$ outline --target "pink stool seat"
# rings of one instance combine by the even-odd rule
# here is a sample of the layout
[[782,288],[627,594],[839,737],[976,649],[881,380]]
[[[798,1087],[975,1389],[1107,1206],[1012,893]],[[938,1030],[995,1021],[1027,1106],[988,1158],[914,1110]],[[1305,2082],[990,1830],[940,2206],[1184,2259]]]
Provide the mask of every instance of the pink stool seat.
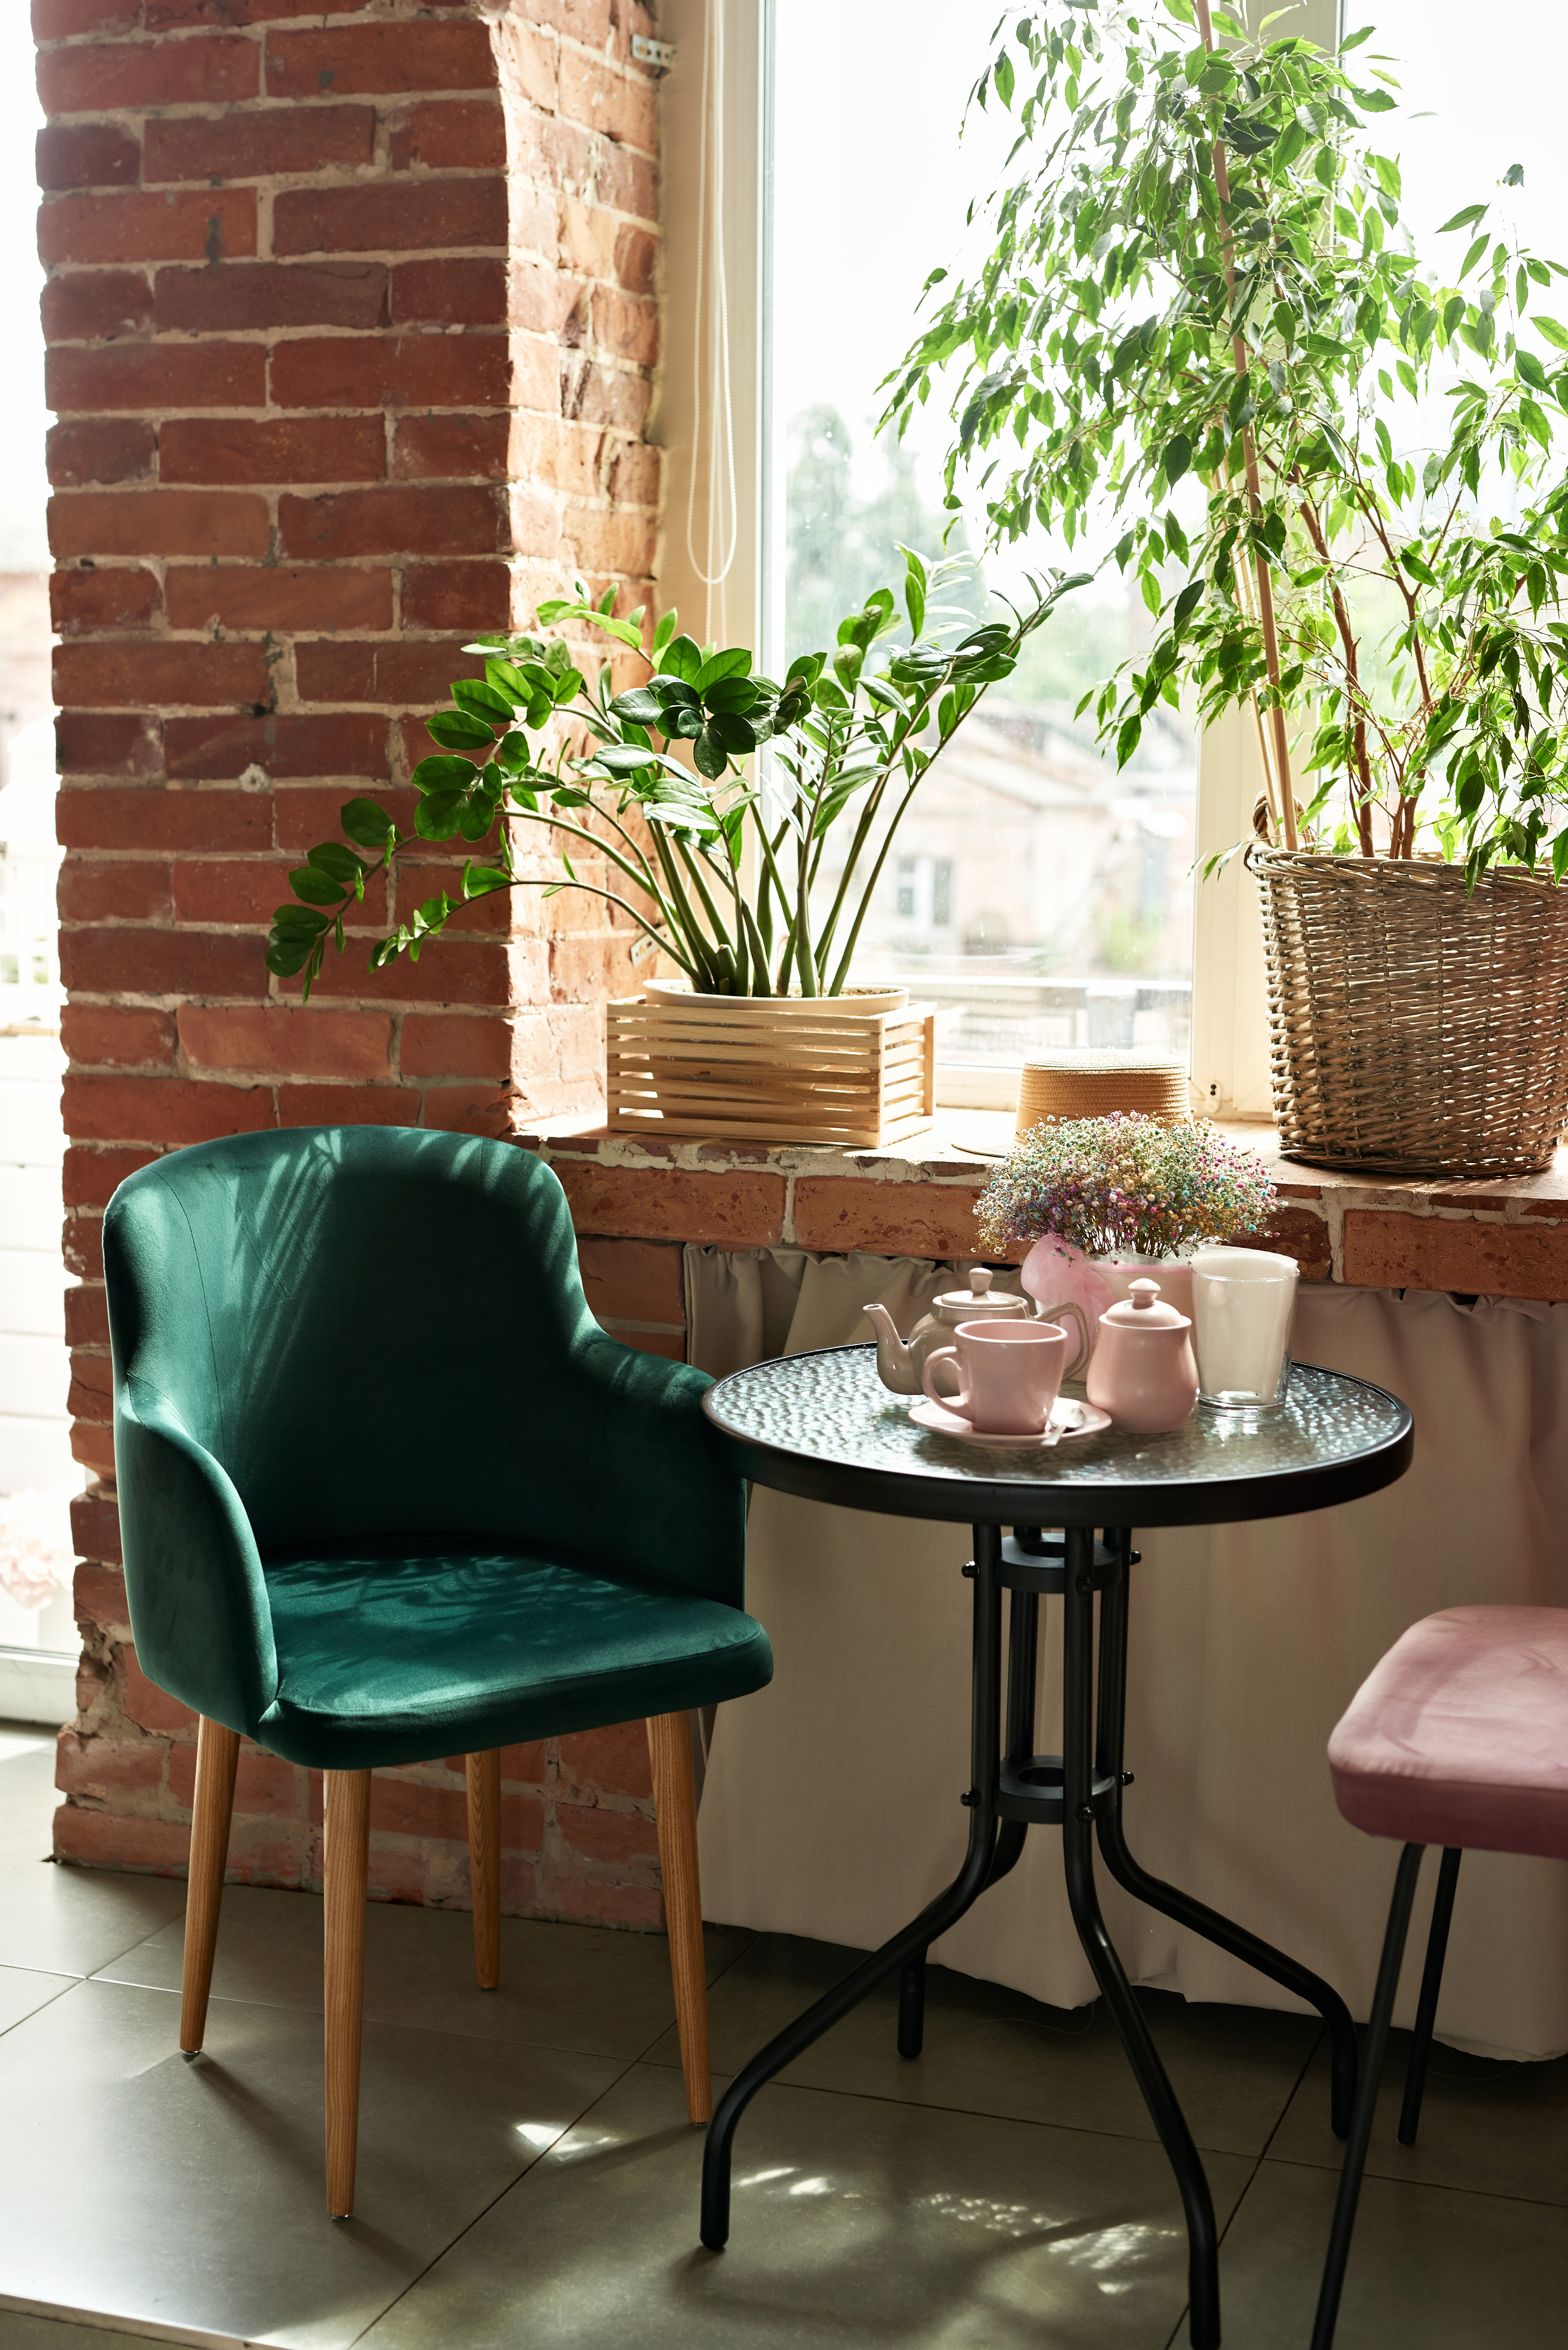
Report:
[[1407,1631],[1367,1678],[1334,1732],[1327,1749],[1338,1805],[1345,1819],[1370,1835],[1403,1842],[1568,1858],[1568,1609],[1475,1605],[1433,1614]]

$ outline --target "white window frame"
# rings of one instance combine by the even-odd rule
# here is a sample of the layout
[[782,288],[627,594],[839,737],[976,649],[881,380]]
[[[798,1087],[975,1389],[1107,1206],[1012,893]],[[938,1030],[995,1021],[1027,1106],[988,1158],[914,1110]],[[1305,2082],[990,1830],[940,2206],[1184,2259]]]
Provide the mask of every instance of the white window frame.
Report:
[[[692,633],[757,646],[764,664],[777,658],[785,552],[784,477],[774,452],[768,291],[771,275],[773,166],[772,58],[777,0],[664,0],[659,25],[677,54],[662,87],[661,359],[648,437],[665,451],[658,570],[661,603],[676,603]],[[1265,967],[1256,889],[1239,856],[1218,877],[1196,886],[1190,1064],[1195,1097],[1211,1117],[1267,1120],[1272,1118]],[[1197,840],[1199,858],[1251,836],[1252,811],[1264,788],[1261,757],[1251,713],[1234,711],[1200,739]],[[728,450],[716,450],[710,382],[716,269],[722,257],[734,482],[733,556],[721,586],[704,582],[710,486],[717,477],[721,509],[727,504]],[[1017,1100],[1018,1068],[938,1065],[938,1101],[946,1107],[1011,1109]],[[1274,24],[1325,44],[1338,40],[1343,0],[1298,0],[1291,22]],[[715,137],[722,182],[722,215],[715,226],[711,206]],[[1280,0],[1247,0],[1251,21],[1279,9]],[[731,516],[721,511],[719,536],[729,541]],[[709,105],[703,111],[704,57],[709,68]],[[699,288],[700,242],[709,246]]]

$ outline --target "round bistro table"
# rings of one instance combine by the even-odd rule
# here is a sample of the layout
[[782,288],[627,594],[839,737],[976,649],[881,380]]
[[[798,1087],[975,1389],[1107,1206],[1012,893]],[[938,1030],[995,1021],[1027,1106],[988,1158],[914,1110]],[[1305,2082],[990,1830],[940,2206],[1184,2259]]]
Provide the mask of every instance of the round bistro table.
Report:
[[[1129,1852],[1122,1817],[1130,1570],[1139,1563],[1132,1528],[1216,1523],[1292,1514],[1355,1500],[1397,1481],[1412,1460],[1411,1413],[1386,1391],[1342,1374],[1295,1365],[1282,1409],[1251,1418],[1198,1409],[1178,1431],[1139,1439],[1111,1430],[1037,1451],[984,1447],[923,1430],[877,1378],[874,1347],[848,1346],[767,1361],[721,1380],[702,1402],[735,1467],[752,1482],[805,1498],[892,1515],[973,1526],[971,1747],[968,1849],[958,1877],[923,1911],[772,2041],[738,2074],[714,2111],[704,2151],[701,2239],[715,2251],[728,2239],[732,2147],[738,2120],[753,2095],[891,1973],[900,1973],[898,2047],[909,2059],[922,2050],[926,1950],[1018,1861],[1030,1825],[1059,1827],[1070,1913],[1176,2176],[1188,2227],[1189,2336],[1195,2350],[1213,2350],[1220,2340],[1215,2218],[1209,2185],[1192,2137],[1098,1908],[1092,1838],[1114,1877],[1136,1897],[1250,1964],[1319,2010],[1330,2031],[1332,2120],[1345,2137],[1357,2074],[1355,2031],[1345,2004],[1327,1982],[1232,1921],[1144,1870]],[[1063,1754],[1033,1752],[1039,1599],[1064,1596]],[[1010,1592],[1005,1731],[1001,1700],[1001,1596]],[[1097,1700],[1094,1687],[1095,1595],[1100,1599]]]

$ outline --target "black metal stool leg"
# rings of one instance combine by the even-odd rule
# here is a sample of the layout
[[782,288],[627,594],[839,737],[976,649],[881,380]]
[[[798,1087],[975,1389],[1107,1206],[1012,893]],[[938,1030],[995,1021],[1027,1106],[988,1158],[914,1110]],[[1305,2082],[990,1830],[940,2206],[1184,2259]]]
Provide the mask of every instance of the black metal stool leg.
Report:
[[891,1974],[923,1961],[925,1948],[965,1914],[990,1880],[996,1839],[995,1801],[1000,1748],[1000,1596],[997,1575],[1002,1537],[995,1527],[976,1527],[972,1628],[971,1784],[963,1800],[970,1810],[970,1835],[964,1864],[954,1882],[917,1917],[774,2039],[734,2078],[715,2108],[705,2142],[701,2195],[701,2239],[709,2249],[722,2250],[729,2234],[731,2168],[734,2134],[741,2116],[756,2092]]
[[[1038,1636],[1038,1595],[1015,1589],[1010,1596],[1005,1752],[1010,1761],[1027,1761],[1033,1746]],[[913,2060],[922,2054],[925,2003],[927,1951],[924,1946],[907,1961],[900,1976],[897,2043],[899,2056]],[[1022,1853],[1027,1830],[1024,1822],[1008,1820],[1002,1822],[986,1885],[994,1885],[1012,1871]]]
[[1400,1856],[1366,2043],[1310,2349],[1331,2350],[1335,2327],[1394,2004],[1423,1847],[1407,1844]]
[[1441,1857],[1397,2137],[1399,2143],[1411,2147],[1416,2142],[1462,1851],[1459,1848],[1444,1848]]
[[[1353,2022],[1344,2000],[1323,1978],[1229,1918],[1144,1869],[1131,1854],[1127,1843],[1122,1814],[1124,1773],[1129,1577],[1126,1568],[1118,1583],[1103,1592],[1101,1605],[1099,1757],[1101,1770],[1115,1782],[1109,1803],[1100,1813],[1098,1830],[1101,1853],[1113,1876],[1127,1891],[1288,1989],[1320,2012],[1331,2034],[1331,2120],[1335,2134],[1343,2138],[1348,2129],[1357,2075],[1356,2037]],[[1129,1536],[1121,1535],[1125,1559],[1130,1561]]]
[[1093,1862],[1092,1721],[1094,1536],[1092,1530],[1069,1529],[1066,1536],[1065,1616],[1064,1666],[1063,1843],[1067,1892],[1075,1924],[1175,2174],[1185,2213],[1189,2240],[1189,2337],[1194,2350],[1216,2350],[1220,2338],[1217,2231],[1210,2192],[1198,2151],[1099,1910]]

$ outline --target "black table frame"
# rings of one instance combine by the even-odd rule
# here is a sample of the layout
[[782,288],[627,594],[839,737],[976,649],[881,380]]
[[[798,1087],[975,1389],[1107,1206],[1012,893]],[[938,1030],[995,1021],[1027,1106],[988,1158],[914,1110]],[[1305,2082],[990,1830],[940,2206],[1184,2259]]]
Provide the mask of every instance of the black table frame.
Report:
[[[732,2154],[736,2126],[753,2095],[896,1970],[899,1975],[898,2048],[909,2059],[922,2052],[927,1948],[1016,1865],[1030,1825],[1059,1826],[1070,1913],[1178,2181],[1189,2237],[1189,2330],[1193,2350],[1216,2350],[1220,2339],[1217,2221],[1202,2161],[1100,1911],[1093,1860],[1094,1839],[1111,1875],[1132,1895],[1244,1961],[1317,2009],[1331,2034],[1331,2123],[1337,2137],[1347,2136],[1356,2083],[1356,2036],[1345,2002],[1325,1981],[1236,1923],[1143,1869],[1129,1850],[1123,1823],[1127,1646],[1131,1569],[1140,1562],[1128,1527],[1105,1524],[1100,1511],[1132,1500],[1126,1489],[1069,1491],[1039,1485],[989,1492],[1014,1521],[1011,1536],[996,1522],[973,1524],[974,1557],[962,1572],[973,1581],[971,1785],[960,1798],[970,1812],[968,1847],[961,1871],[944,1892],[760,2051],[731,2082],[709,2124],[702,2173],[701,2238],[719,2251],[729,2237]],[[1172,1511],[1172,1492],[1143,1491],[1157,1523],[1204,1523],[1203,1495],[1214,1518],[1293,1513],[1374,1491],[1404,1473],[1414,1446],[1407,1418],[1403,1437],[1351,1461],[1291,1476],[1228,1482],[1227,1507],[1213,1508],[1223,1488],[1199,1486]],[[932,1517],[931,1490],[921,1482],[826,1462],[730,1437],[731,1448],[753,1480],[809,1497],[888,1513],[907,1497],[908,1515]],[[1039,1599],[1056,1593],[1064,1598],[1063,1754],[1033,1752]],[[1026,1511],[1097,1509],[1095,1523],[1067,1524],[1057,1541],[1015,1515],[1020,1502]],[[1005,1737],[1002,1719],[1002,1592],[1011,1593]],[[1095,1596],[1100,1596],[1097,1706],[1095,1689]]]

